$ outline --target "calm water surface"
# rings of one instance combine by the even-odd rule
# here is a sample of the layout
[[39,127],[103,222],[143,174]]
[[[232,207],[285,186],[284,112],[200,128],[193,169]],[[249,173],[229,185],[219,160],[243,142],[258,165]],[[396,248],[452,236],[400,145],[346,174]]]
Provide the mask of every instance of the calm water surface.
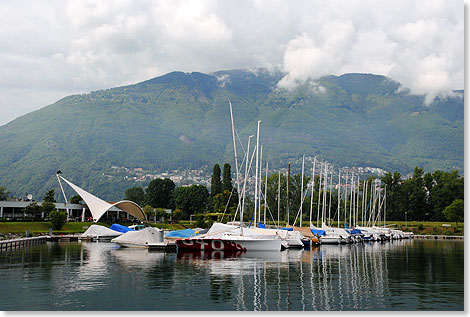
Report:
[[0,263],[2,294],[0,298],[0,310],[245,310],[298,310],[464,310],[464,242],[460,241],[403,240],[390,242],[317,247],[312,250],[288,250],[274,253],[268,252],[247,253],[242,255],[217,253],[167,253],[138,249],[124,249],[112,243],[50,243],[0,255]]

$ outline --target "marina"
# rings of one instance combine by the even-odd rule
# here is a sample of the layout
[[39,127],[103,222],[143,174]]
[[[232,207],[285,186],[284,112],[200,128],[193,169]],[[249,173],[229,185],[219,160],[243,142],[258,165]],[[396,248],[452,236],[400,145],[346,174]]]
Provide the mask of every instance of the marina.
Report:
[[2,284],[9,291],[0,298],[0,310],[194,310],[225,310],[296,311],[329,310],[350,311],[387,310],[464,310],[464,242],[456,240],[435,240],[405,239],[386,242],[380,242],[315,246],[310,249],[291,249],[273,252],[164,252],[141,248],[121,248],[111,242],[48,242],[0,254],[0,265],[3,273]]

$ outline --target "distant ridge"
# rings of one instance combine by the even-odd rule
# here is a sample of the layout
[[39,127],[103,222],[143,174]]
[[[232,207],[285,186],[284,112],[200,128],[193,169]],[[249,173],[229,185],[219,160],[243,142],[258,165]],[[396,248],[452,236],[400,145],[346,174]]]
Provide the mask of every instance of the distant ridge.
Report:
[[462,90],[452,97],[438,98],[428,107],[423,104],[424,96],[409,95],[398,82],[386,77],[369,74],[347,74],[340,76],[326,76],[314,81],[309,81],[291,90],[277,88],[277,84],[284,74],[258,69],[254,71],[242,70],[219,71],[210,74],[174,72],[136,84],[65,97],[53,104],[18,118],[0,128],[0,184],[19,197],[27,193],[39,198],[49,189],[58,187],[54,178],[56,169],[60,169],[76,184],[106,199],[115,200],[123,198],[125,189],[136,184],[129,180],[111,180],[102,175],[112,166],[138,167],[163,170],[196,168],[233,161],[228,100],[233,104],[236,128],[245,147],[248,136],[255,133],[257,120],[261,120],[261,141],[265,147],[264,158],[269,159],[271,168],[285,167],[287,160],[299,159],[302,155],[318,155],[338,166],[371,166],[408,173],[417,165],[430,171],[458,169],[463,173],[464,157],[464,107]]

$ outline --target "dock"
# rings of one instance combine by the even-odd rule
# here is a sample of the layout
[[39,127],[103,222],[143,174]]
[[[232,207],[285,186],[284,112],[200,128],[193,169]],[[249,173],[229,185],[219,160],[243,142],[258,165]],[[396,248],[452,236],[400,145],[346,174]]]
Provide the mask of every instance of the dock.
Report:
[[41,244],[47,242],[50,237],[48,236],[39,236],[37,237],[32,237],[15,239],[7,240],[1,240],[0,243],[0,253],[4,252],[18,249],[23,248],[29,246]]
[[148,249],[152,251],[161,251],[172,252],[176,252],[177,248],[176,242],[171,241],[173,242],[154,243],[148,244]]
[[464,240],[464,236],[457,236],[439,235],[414,235],[413,237],[416,239],[436,239],[453,240]]

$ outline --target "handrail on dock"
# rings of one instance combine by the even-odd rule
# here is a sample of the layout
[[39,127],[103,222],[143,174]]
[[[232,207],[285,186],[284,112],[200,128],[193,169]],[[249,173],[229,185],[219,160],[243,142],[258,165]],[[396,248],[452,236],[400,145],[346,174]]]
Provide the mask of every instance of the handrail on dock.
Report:
[[0,253],[5,251],[12,250],[23,247],[41,244],[41,243],[45,243],[49,237],[50,236],[37,236],[39,237],[34,237],[22,238],[6,240],[0,240]]

